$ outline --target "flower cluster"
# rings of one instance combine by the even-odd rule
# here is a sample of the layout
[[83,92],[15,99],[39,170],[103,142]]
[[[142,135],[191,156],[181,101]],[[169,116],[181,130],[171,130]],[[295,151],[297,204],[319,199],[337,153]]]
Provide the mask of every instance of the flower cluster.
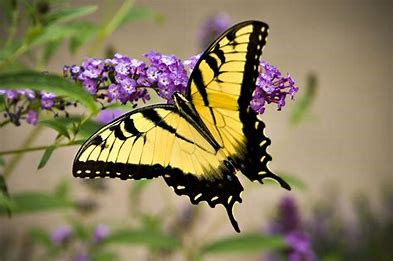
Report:
[[99,99],[103,99],[109,102],[115,101],[119,101],[124,104],[128,102],[134,103],[139,100],[146,101],[150,99],[148,88],[156,90],[160,96],[169,102],[173,102],[172,97],[175,92],[185,92],[188,80],[187,67],[182,61],[173,55],[164,55],[154,51],[150,51],[144,55],[149,61],[148,63],[119,54],[115,54],[113,58],[102,60],[94,58],[89,58],[80,65],[64,66],[64,75],[82,83],[85,88],[90,94],[95,95]]
[[28,89],[21,89],[19,90],[0,90],[0,95],[3,95],[5,100],[5,117],[9,118],[9,121],[13,123],[17,126],[21,125],[20,124],[20,119],[25,119],[28,124],[36,125],[38,121],[39,109],[46,110],[54,112],[57,117],[59,111],[64,111],[65,107],[71,105],[72,103],[67,102],[60,97],[56,97],[53,93],[45,91],[40,92]]
[[[283,254],[287,255],[288,259],[286,259],[292,261],[299,260],[316,260],[315,254],[312,248],[310,238],[304,230],[300,215],[295,201],[292,197],[286,197],[281,200],[278,209],[278,214],[276,218],[268,228],[269,233],[282,235],[284,236],[289,247]],[[279,253],[270,253],[268,260],[281,260],[278,256]]]
[[257,79],[255,92],[254,93],[250,104],[251,108],[259,114],[263,114],[265,110],[265,104],[276,103],[279,111],[285,106],[285,100],[288,93],[293,100],[295,95],[298,92],[299,88],[295,86],[295,82],[291,76],[287,73],[286,77],[282,75],[280,71],[274,66],[270,64],[265,61],[260,61],[260,68],[262,71],[259,75]]

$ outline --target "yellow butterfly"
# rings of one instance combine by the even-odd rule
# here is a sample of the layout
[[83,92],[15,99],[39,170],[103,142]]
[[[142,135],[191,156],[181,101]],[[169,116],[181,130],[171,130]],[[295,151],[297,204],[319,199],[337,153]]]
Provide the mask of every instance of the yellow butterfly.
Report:
[[77,154],[73,166],[73,173],[75,177],[89,178],[106,177],[126,179],[149,179],[162,176],[178,195],[188,195],[193,205],[205,200],[211,207],[221,203],[226,209],[235,231],[241,232],[233,215],[233,206],[235,202],[241,202],[240,193],[244,190],[235,174],[240,172],[253,181],[263,182],[264,177],[274,179],[283,187],[290,190],[290,186],[267,168],[267,163],[272,159],[265,150],[271,141],[264,135],[264,123],[258,119],[256,114],[249,106],[258,74],[260,58],[268,33],[268,25],[258,21],[246,21],[231,27],[209,46],[201,56],[190,76],[186,94],[175,93],[173,97],[174,104],[160,104],[148,106],[131,111],[103,127],[84,143]]

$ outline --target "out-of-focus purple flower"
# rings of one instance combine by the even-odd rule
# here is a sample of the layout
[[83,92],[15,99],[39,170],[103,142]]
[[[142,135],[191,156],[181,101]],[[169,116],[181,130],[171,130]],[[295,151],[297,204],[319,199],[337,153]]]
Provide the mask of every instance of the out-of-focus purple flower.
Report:
[[278,208],[278,212],[277,216],[275,220],[271,225],[269,229],[271,233],[278,234],[286,234],[292,231],[295,231],[301,228],[301,220],[297,205],[295,199],[291,197],[287,196],[282,199],[279,204]]
[[285,237],[286,241],[291,248],[290,252],[288,255],[288,260],[293,261],[298,261],[304,260],[311,261],[316,260],[316,258],[315,254],[312,249],[311,243],[309,237],[303,232],[292,232]]
[[119,117],[125,113],[125,111],[120,109],[104,109],[106,110],[101,110],[97,118],[96,117],[97,121],[98,121],[104,124],[110,123],[110,122]]
[[6,93],[7,100],[8,99],[12,101],[17,100],[20,94],[19,93],[17,90],[7,90]]
[[97,92],[97,81],[89,78],[85,78],[87,79],[83,80],[83,84],[86,90],[91,94],[96,94]]
[[89,255],[85,252],[81,252],[76,255],[74,260],[77,261],[89,261],[90,259]]
[[206,20],[201,27],[199,33],[199,37],[202,50],[203,49],[205,48],[222,33],[231,26],[232,22],[230,17],[227,13],[221,12],[207,18]]
[[280,257],[286,256],[287,260],[294,261],[299,260],[299,261],[303,260],[312,261],[317,259],[313,251],[311,241],[306,233],[305,233],[298,208],[294,198],[290,197],[284,197],[279,203],[277,216],[268,229],[270,233],[284,236],[289,248],[287,250],[278,252],[272,252],[265,258],[270,261],[282,259]]
[[36,98],[35,92],[33,90],[27,89],[22,89],[24,90],[19,90],[19,92],[21,95],[26,97],[27,99],[32,100]]
[[96,226],[94,234],[94,239],[92,240],[96,243],[98,243],[107,238],[110,234],[110,230],[106,225],[100,224]]
[[52,93],[46,91],[42,91],[41,94],[41,107],[44,109],[50,110],[54,105],[55,103],[55,95]]
[[287,73],[287,77],[284,77],[278,69],[274,66],[270,64],[265,61],[260,61],[260,67],[262,70],[257,79],[255,92],[254,93],[250,104],[252,109],[259,114],[263,114],[265,110],[265,104],[276,103],[279,111],[285,106],[285,100],[288,93],[294,100],[294,95],[298,92],[299,88],[295,86],[295,82],[291,76]]
[[73,234],[71,227],[67,226],[61,226],[57,228],[52,232],[51,237],[52,242],[57,245],[61,245],[65,244],[69,241]]
[[29,110],[29,111],[26,118],[26,122],[32,125],[36,125],[38,121],[38,112],[31,110]]

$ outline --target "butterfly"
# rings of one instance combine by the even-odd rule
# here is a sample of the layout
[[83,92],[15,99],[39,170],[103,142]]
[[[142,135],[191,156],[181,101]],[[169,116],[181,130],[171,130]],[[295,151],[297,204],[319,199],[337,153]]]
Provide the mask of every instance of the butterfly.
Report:
[[177,93],[173,95],[174,104],[157,104],[138,108],[116,119],[99,130],[82,145],[73,163],[73,173],[74,177],[89,178],[105,177],[125,179],[149,179],[160,177],[179,195],[188,195],[193,205],[205,201],[212,207],[221,204],[225,207],[230,221],[235,231],[240,232],[239,226],[233,214],[233,207],[236,202],[243,202],[240,196],[243,188],[237,177],[240,172],[252,181],[257,181],[263,184],[263,179],[268,178],[275,180],[285,189],[290,190],[290,186],[282,179],[270,171],[267,164],[272,158],[266,151],[270,141],[264,134],[265,125],[249,106],[255,87],[262,50],[265,45],[268,33],[268,25],[259,21],[245,21],[230,28],[213,42],[200,57],[190,76],[186,94]]

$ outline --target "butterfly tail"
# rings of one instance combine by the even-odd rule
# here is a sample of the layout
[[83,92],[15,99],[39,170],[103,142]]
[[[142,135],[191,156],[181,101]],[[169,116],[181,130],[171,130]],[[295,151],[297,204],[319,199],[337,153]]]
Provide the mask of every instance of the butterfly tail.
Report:
[[291,189],[290,185],[286,182],[280,177],[279,176],[272,173],[266,173],[268,174],[259,175],[259,181],[262,185],[263,183],[263,179],[266,178],[272,179],[278,183],[281,187],[290,191]]
[[238,223],[234,217],[233,212],[233,207],[231,206],[225,206],[226,210],[228,214],[228,216],[233,227],[236,232],[240,233],[240,229],[239,228]]

